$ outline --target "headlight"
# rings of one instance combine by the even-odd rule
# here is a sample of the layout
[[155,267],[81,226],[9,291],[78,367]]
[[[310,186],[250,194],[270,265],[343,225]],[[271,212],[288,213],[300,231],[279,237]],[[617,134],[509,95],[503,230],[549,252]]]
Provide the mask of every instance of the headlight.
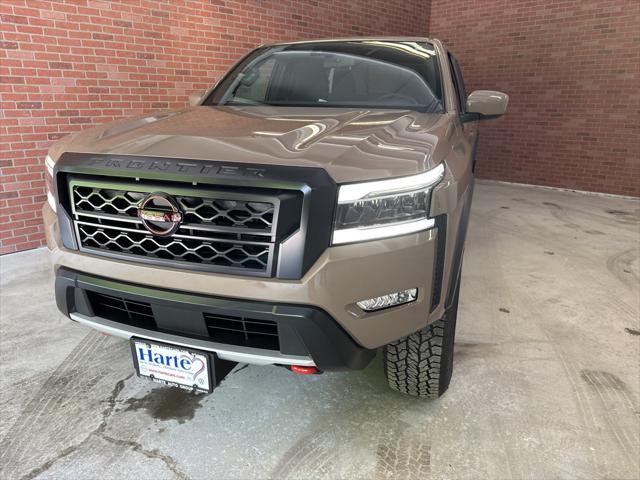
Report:
[[407,177],[345,185],[340,187],[332,243],[340,244],[379,239],[413,233],[433,228],[435,221],[428,218],[432,188],[444,177],[444,165],[440,164],[433,169],[423,173]]
[[53,175],[55,163],[51,157],[48,154],[45,158],[45,180],[47,199],[48,203],[55,213],[57,211],[56,202]]

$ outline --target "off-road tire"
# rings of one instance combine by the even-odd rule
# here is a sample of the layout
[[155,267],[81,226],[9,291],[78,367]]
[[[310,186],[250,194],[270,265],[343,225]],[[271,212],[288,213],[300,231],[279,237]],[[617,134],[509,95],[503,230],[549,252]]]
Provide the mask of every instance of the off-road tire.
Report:
[[437,398],[445,393],[451,380],[453,361],[453,356],[459,289],[459,279],[456,286],[456,291],[452,304],[445,313],[443,318],[410,335],[390,343],[384,347],[384,367],[389,385],[393,390],[416,397]]

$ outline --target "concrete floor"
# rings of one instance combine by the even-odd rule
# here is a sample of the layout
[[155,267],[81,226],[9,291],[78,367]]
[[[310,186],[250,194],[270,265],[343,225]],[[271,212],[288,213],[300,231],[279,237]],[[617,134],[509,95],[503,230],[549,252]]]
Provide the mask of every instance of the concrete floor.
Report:
[[536,479],[569,478],[640,478],[640,324],[640,202],[503,184],[480,183],[476,192],[465,260],[453,383],[447,394],[437,402],[420,401],[391,392],[386,387],[379,356],[366,371],[301,377],[276,367],[238,367],[210,397],[157,386],[133,376],[128,342],[94,333],[61,317],[54,308],[48,252],[40,250],[1,257],[0,390],[0,478],[180,478],[252,479],[257,478],[469,478]]

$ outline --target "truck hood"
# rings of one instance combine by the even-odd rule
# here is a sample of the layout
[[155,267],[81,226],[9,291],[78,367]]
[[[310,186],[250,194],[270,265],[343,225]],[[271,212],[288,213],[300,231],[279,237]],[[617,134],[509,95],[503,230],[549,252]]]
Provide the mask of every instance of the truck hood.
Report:
[[75,134],[60,141],[49,151],[53,159],[66,152],[132,155],[258,164],[304,166],[325,168],[337,183],[415,174],[431,168],[441,161],[446,153],[438,154],[437,149],[444,150],[444,140],[449,132],[450,116],[439,114],[427,114],[405,110],[385,110],[285,107],[225,107],[201,106],[184,110],[164,112],[115,122]]

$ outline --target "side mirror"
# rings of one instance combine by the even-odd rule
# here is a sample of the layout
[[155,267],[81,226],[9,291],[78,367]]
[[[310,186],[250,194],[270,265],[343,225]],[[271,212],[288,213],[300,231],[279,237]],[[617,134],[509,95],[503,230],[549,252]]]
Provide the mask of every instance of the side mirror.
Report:
[[191,107],[193,107],[198,106],[203,98],[205,91],[199,91],[193,93],[189,95],[189,103]]
[[491,119],[496,118],[506,113],[509,98],[507,94],[498,91],[480,90],[475,90],[468,97],[466,107],[467,114],[471,114],[476,120]]

